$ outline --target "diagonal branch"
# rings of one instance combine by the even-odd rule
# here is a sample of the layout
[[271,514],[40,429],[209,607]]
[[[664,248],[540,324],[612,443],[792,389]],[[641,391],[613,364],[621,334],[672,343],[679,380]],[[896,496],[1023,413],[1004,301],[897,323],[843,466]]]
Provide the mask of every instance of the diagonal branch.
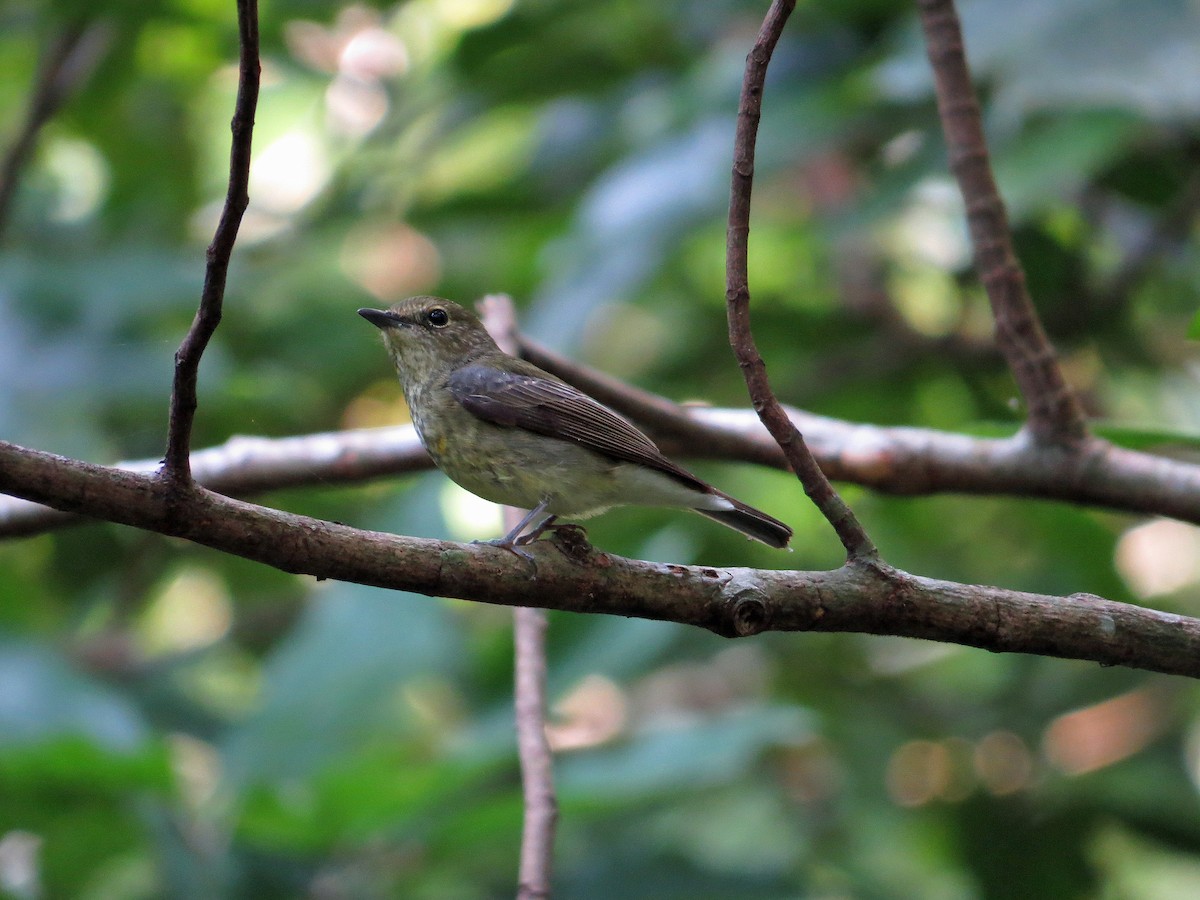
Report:
[[170,405],[168,439],[162,474],[168,485],[185,486],[191,482],[190,459],[191,434],[197,405],[197,383],[200,358],[220,322],[229,263],[241,220],[249,200],[248,191],[252,136],[260,79],[257,0],[237,0],[240,45],[239,84],[231,126],[232,136],[228,189],[222,213],[212,242],[208,248],[205,279],[198,311],[175,357],[174,380]]
[[1080,403],[1061,372],[1054,349],[1042,327],[1026,286],[1025,275],[1013,249],[1007,214],[992,173],[980,112],[967,64],[961,27],[953,0],[917,0],[928,55],[934,74],[938,108],[948,149],[950,165],[963,196],[975,258],[975,266],[989,298],[995,319],[996,341],[1009,366],[1029,411],[1028,431],[1037,442],[1075,446],[1088,439],[1087,426]]
[[807,494],[833,527],[851,560],[875,560],[879,555],[870,538],[821,470],[801,435],[775,396],[767,378],[766,367],[754,341],[750,321],[750,295],[748,283],[748,237],[755,150],[767,66],[783,28],[796,3],[792,0],[774,0],[747,59],[737,118],[727,231],[726,290],[730,343],[739,361],[755,411],[780,447]]
[[1033,653],[1200,678],[1200,620],[1111,601],[1087,594],[1058,597],[912,576],[884,566],[848,565],[831,573],[700,567],[643,562],[604,554],[572,538],[571,529],[531,546],[536,568],[532,578],[529,562],[498,548],[381,534],[256,506],[196,488],[166,499],[156,477],[92,465],[0,441],[0,491],[76,513],[182,538],[290,572],[488,603],[641,617],[698,626],[726,636],[744,636],[768,630],[854,632],[938,640],[1000,652]]

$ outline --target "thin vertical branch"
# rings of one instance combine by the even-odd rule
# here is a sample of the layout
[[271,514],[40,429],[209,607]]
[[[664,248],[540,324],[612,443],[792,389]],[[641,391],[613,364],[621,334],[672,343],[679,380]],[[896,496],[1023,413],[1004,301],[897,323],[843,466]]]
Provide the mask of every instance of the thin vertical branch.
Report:
[[[547,617],[545,610],[532,607],[514,608],[515,670],[515,689],[514,700],[518,748],[522,777],[524,819],[519,865],[518,900],[542,900],[551,896],[550,887],[558,810],[553,777],[553,758],[545,733],[546,682],[545,636]],[[506,516],[505,527],[510,529],[519,519],[519,512],[513,516]]]
[[988,295],[995,318],[996,339],[1028,408],[1028,428],[1034,439],[1042,443],[1075,446],[1088,437],[1086,421],[1080,403],[1061,372],[1053,346],[1044,331],[1027,289],[1024,272],[1013,250],[1007,214],[993,176],[978,103],[967,64],[961,27],[953,0],[917,0],[927,52],[934,73],[938,108],[947,145],[950,165],[963,196],[974,253],[976,269]]
[[238,91],[231,126],[232,135],[229,182],[223,210],[212,242],[208,248],[205,278],[200,304],[191,326],[175,356],[174,380],[170,404],[168,440],[162,473],[168,483],[175,486],[190,484],[192,480],[189,458],[192,428],[197,404],[197,382],[200,359],[220,321],[230,258],[242,218],[249,201],[248,188],[253,130],[260,80],[258,11],[256,0],[237,0],[240,51]]
[[79,22],[69,26],[51,43],[42,61],[20,129],[0,162],[0,239],[7,227],[21,172],[31,156],[42,128],[63,106],[71,95],[89,78],[108,46],[110,31],[106,25],[99,23],[88,25]]
[[801,435],[773,393],[766,375],[766,366],[756,346],[750,325],[750,295],[748,283],[748,237],[755,150],[767,67],[782,30],[795,5],[794,0],[774,0],[747,59],[737,118],[727,231],[726,292],[730,342],[743,373],[755,411],[785,455],[810,498],[833,527],[851,560],[876,560],[878,553],[870,538],[819,467]]
[[[522,777],[523,801],[523,826],[519,868],[518,900],[542,900],[551,896],[551,875],[553,867],[553,851],[558,811],[553,776],[553,760],[545,730],[546,692],[545,633],[548,619],[544,610],[531,607],[514,608],[514,701],[518,751]],[[506,353],[517,355],[516,321],[511,299],[503,295],[488,295],[478,305],[489,332]],[[504,507],[504,525],[506,532],[520,521],[523,511]]]

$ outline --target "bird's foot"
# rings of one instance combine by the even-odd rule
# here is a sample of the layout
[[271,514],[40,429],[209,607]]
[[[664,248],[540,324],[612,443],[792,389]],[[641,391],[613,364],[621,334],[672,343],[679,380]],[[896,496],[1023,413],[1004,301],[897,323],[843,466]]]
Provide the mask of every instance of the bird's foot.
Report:
[[517,538],[515,541],[507,537],[488,540],[475,540],[470,543],[477,545],[483,545],[490,546],[505,550],[519,557],[521,557],[531,562],[535,562],[533,555],[520,547],[528,542],[522,538]]

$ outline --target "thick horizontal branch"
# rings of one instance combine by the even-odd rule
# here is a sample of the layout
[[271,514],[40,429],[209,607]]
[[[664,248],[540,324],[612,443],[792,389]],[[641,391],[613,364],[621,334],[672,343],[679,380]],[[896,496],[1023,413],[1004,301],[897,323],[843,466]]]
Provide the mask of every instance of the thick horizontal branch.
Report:
[[[1011,438],[988,439],[930,429],[856,424],[788,408],[790,414],[828,477],[902,495],[954,493],[1048,499],[1148,515],[1160,515],[1200,524],[1200,465],[1120,448],[1095,439],[1074,450],[1036,444],[1021,434]],[[220,493],[242,497],[276,489],[336,483],[355,483],[433,466],[411,426],[343,431],[280,439],[237,437],[223,445],[193,453],[192,466],[197,482]],[[561,358],[543,351],[527,354],[540,365],[573,382],[643,426],[670,457],[748,462],[783,469],[788,466],[777,445],[751,410],[681,406],[581,367],[555,368]],[[0,539],[31,535],[75,521],[74,517],[26,500],[0,496]],[[118,464],[124,470],[146,474],[158,471],[157,459]]]
[[532,544],[532,562],[495,547],[393,536],[259,507],[196,487],[168,498],[163,482],[150,475],[97,466],[0,442],[0,490],[59,509],[178,537],[294,573],[490,603],[631,616],[699,626],[725,636],[744,636],[768,630],[854,632],[931,639],[1001,652],[1030,653],[1200,677],[1200,620],[1149,610],[1088,595],[1057,597],[915,577],[880,565],[852,564],[831,572],[724,569],[642,562],[604,554],[585,544],[578,529],[563,529],[553,540]]
[[[832,479],[850,481],[893,494],[912,495],[955,493],[1047,499],[1149,515],[1160,515],[1200,524],[1200,465],[1125,449],[1094,439],[1076,451],[1037,444],[1022,433],[1010,438],[987,439],[921,428],[857,425],[810,414],[796,414],[814,454]],[[702,423],[733,435],[751,426],[752,414],[741,410],[697,409],[690,414]]]
[[[1200,465],[1116,447],[1095,437],[1069,447],[1045,446],[1021,434],[1009,438],[989,439],[931,429],[858,424],[784,407],[828,477],[868,486],[888,493],[918,495],[949,492],[982,495],[1004,495],[1064,501],[1150,515],[1163,515],[1200,524]],[[626,415],[648,431],[667,453],[699,458],[737,460],[786,469],[784,456],[752,411],[680,405],[579,364],[523,337],[522,355]]]
[[[195,452],[191,457],[191,471],[197,483],[225,495],[245,497],[271,490],[337,483],[358,483],[377,477],[432,468],[432,463],[412,426],[361,429],[276,439],[238,435],[222,445]],[[0,538],[27,536],[77,521],[79,517],[14,497],[0,496]],[[114,468],[141,474],[155,474],[161,466],[160,459],[118,463]]]

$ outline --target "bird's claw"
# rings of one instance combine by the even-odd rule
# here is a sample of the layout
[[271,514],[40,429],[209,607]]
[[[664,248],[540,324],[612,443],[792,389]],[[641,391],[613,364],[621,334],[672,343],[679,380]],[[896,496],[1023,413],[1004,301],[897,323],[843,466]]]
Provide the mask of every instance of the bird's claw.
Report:
[[523,538],[519,538],[515,541],[504,538],[499,538],[488,540],[474,540],[471,544],[490,546],[505,550],[519,557],[521,557],[531,562],[535,562],[533,555],[527,551],[521,548],[521,544],[528,543]]

